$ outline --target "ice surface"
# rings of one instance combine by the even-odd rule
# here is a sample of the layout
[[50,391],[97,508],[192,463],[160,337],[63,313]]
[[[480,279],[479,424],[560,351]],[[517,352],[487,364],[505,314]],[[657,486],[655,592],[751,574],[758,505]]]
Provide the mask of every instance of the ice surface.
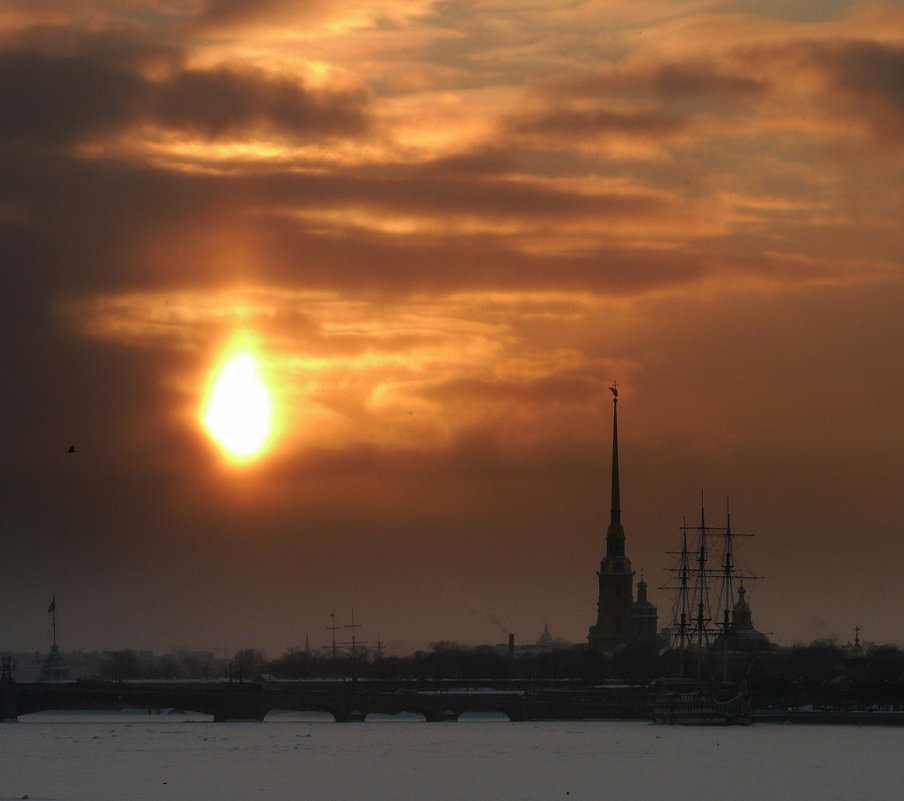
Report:
[[43,713],[0,728],[0,801],[29,797],[30,801],[245,801],[249,799],[323,801],[528,801],[563,798],[572,801],[774,801],[797,800],[842,801],[900,799],[904,793],[904,728],[761,724],[750,727],[670,727],[638,722],[516,723],[473,719],[444,723],[392,719],[343,724],[276,712],[263,723],[214,723],[205,717],[143,713],[73,714]]

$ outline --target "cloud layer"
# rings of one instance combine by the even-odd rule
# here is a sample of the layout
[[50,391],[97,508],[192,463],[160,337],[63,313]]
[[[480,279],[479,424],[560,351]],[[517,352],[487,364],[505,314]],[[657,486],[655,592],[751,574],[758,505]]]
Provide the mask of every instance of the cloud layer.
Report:
[[[0,14],[0,221],[5,445],[2,577],[20,617],[3,632],[0,648],[42,648],[44,595],[58,594],[72,647],[252,646],[276,653],[322,631],[330,612],[351,609],[401,651],[441,639],[492,641],[494,615],[527,641],[543,630],[581,642],[595,617],[595,575],[607,520],[611,380],[621,384],[622,492],[629,555],[656,588],[683,514],[695,515],[703,489],[716,519],[730,493],[738,527],[759,533],[748,558],[769,580],[750,591],[756,622],[783,642],[864,631],[869,639],[897,641],[897,523],[904,514],[894,478],[902,441],[901,308],[904,10],[898,3],[695,3],[366,3],[9,2]],[[230,467],[200,425],[200,411],[217,366],[238,341],[254,347],[277,404],[273,448],[252,464]],[[129,610],[160,610],[141,632]],[[650,590],[666,623],[668,598]]]

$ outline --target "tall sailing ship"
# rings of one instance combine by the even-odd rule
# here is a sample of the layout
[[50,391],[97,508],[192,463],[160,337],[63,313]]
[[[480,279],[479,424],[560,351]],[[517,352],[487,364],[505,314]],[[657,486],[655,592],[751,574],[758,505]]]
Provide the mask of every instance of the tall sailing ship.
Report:
[[735,557],[735,540],[739,535],[732,531],[728,509],[725,527],[709,526],[706,521],[702,502],[700,526],[681,525],[682,541],[677,567],[670,569],[674,581],[666,589],[674,591],[673,620],[670,633],[672,651],[677,657],[677,676],[657,679],[651,689],[649,704],[651,717],[655,722],[689,724],[749,724],[752,720],[750,699],[746,690],[745,675],[749,665],[735,647],[741,631],[756,631],[746,625],[750,619],[742,581],[759,578],[738,567]]

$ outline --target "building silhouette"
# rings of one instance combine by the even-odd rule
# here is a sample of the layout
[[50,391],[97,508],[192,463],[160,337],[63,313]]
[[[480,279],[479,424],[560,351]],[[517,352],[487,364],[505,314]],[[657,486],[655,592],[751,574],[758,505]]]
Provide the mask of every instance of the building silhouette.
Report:
[[767,636],[755,628],[752,619],[752,613],[749,603],[746,599],[746,589],[742,583],[737,590],[737,600],[733,606],[730,625],[725,632],[719,634],[715,639],[712,646],[712,652],[718,652],[723,649],[723,636],[725,640],[725,649],[728,653],[740,656],[772,651],[772,646]]
[[647,598],[647,584],[642,578],[637,586],[637,601],[634,600],[633,579],[635,575],[625,549],[625,534],[621,519],[619,475],[617,411],[618,394],[617,384],[609,388],[613,394],[613,421],[611,499],[610,521],[606,535],[606,551],[597,574],[599,581],[598,611],[596,624],[589,628],[588,642],[592,649],[603,652],[620,645],[625,645],[657,637],[658,612],[656,608]]
[[553,639],[548,627],[548,622],[544,626],[544,630],[537,642],[536,645],[541,648],[551,648],[553,645]]

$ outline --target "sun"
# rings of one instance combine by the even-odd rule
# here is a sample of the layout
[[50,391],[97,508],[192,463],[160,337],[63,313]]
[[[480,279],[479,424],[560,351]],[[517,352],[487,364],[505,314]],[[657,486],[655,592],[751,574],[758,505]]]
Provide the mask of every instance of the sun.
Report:
[[239,352],[231,357],[222,369],[213,386],[204,412],[204,425],[211,435],[228,455],[239,460],[251,459],[261,453],[270,434],[272,410],[268,391],[258,374],[257,361],[249,352]]

